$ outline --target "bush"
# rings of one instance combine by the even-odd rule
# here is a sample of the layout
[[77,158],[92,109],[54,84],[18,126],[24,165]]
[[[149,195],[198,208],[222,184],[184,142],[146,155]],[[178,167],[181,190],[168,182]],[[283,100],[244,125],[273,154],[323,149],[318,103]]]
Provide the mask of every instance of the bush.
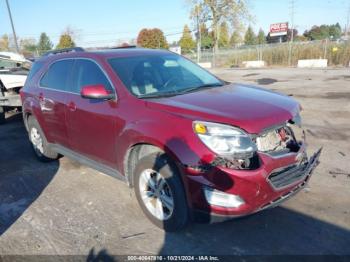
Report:
[[[277,44],[271,44],[251,46],[244,46],[232,49],[222,49],[217,52],[215,59],[215,66],[224,66],[233,67],[242,65],[242,61],[257,60],[264,60],[268,66],[289,66],[289,50],[290,46],[289,43],[279,43]],[[300,59],[328,59],[328,65],[333,66],[348,66],[350,59],[350,41],[346,42],[333,42],[322,40],[324,41],[302,42],[294,42],[292,45],[291,65],[295,67]],[[206,61],[213,62],[214,60],[212,51],[207,51],[202,53],[202,57]],[[196,57],[190,57],[193,59]]]

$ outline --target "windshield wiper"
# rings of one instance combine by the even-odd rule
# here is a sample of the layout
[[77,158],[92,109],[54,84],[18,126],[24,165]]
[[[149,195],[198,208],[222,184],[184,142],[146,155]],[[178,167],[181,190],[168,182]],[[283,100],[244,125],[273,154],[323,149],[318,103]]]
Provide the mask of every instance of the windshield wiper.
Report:
[[136,97],[142,99],[153,98],[161,98],[174,96],[178,94],[177,92],[168,92],[166,93],[160,93],[154,94],[150,94],[140,95]]
[[140,95],[137,97],[141,99],[154,98],[161,98],[175,96],[183,94],[192,92],[197,90],[214,87],[223,86],[223,84],[221,83],[213,83],[209,84],[205,84],[198,86],[178,91],[173,91],[164,93],[150,94]]
[[224,85],[221,83],[212,83],[210,84],[205,84],[198,86],[186,89],[179,92],[177,93],[179,94],[183,94],[192,92],[198,90],[214,87],[219,87]]

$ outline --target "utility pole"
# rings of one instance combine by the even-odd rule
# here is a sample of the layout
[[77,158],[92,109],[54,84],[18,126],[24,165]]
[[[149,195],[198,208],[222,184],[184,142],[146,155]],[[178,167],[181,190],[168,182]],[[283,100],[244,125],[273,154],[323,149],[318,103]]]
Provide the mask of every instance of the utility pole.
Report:
[[350,30],[349,25],[350,27],[350,2],[349,0],[349,5],[347,15],[347,22],[346,26],[345,35],[347,37],[349,36]]
[[195,8],[196,25],[197,29],[197,63],[199,63],[201,58],[201,41],[202,43],[201,34],[201,26],[200,9],[201,8],[200,4],[197,4]]
[[290,7],[291,25],[291,38],[289,44],[289,50],[288,63],[290,67],[292,64],[292,47],[294,39],[294,24],[295,6],[295,0],[291,0],[290,3]]
[[6,0],[6,3],[8,11],[11,24],[13,33],[14,40],[17,53],[19,53],[19,48],[17,40],[17,38],[15,30],[13,21],[11,12],[10,7],[8,1],[9,0]]

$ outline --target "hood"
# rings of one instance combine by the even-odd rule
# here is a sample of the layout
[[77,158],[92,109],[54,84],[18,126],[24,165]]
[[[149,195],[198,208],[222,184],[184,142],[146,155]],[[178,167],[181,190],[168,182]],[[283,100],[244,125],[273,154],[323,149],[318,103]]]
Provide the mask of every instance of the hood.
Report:
[[1,71],[0,69],[0,80],[6,89],[16,88],[19,87],[23,87],[25,83],[27,76],[28,75],[18,74],[17,74],[13,72],[5,71]]
[[299,104],[293,99],[287,96],[257,87],[237,84],[232,84],[221,87],[217,87],[187,94],[164,98],[147,100],[147,106],[152,109],[165,111],[174,114],[196,120],[208,121],[228,124],[239,127],[252,134],[257,134],[269,127],[283,123],[293,118],[299,112]]
[[13,61],[16,62],[25,62],[27,61],[23,55],[17,53],[9,52],[0,52],[0,59]]

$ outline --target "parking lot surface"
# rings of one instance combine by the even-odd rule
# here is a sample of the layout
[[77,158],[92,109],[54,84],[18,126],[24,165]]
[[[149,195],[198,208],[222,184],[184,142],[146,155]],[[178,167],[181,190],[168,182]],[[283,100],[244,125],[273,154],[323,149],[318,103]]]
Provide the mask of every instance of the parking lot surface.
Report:
[[302,103],[304,124],[311,152],[322,146],[324,147],[320,165],[314,174],[307,188],[282,206],[247,217],[213,225],[193,224],[183,231],[175,233],[166,233],[152,225],[143,215],[131,190],[124,183],[72,161],[65,157],[53,163],[39,163],[32,152],[20,114],[9,114],[5,125],[0,126],[0,255],[15,254],[25,255],[42,254],[78,255],[119,254],[211,254],[215,255],[288,254],[350,254],[350,78],[350,69],[309,70],[305,69],[265,69],[253,70],[231,69],[217,69],[212,71],[225,80],[257,85],[292,96]]

